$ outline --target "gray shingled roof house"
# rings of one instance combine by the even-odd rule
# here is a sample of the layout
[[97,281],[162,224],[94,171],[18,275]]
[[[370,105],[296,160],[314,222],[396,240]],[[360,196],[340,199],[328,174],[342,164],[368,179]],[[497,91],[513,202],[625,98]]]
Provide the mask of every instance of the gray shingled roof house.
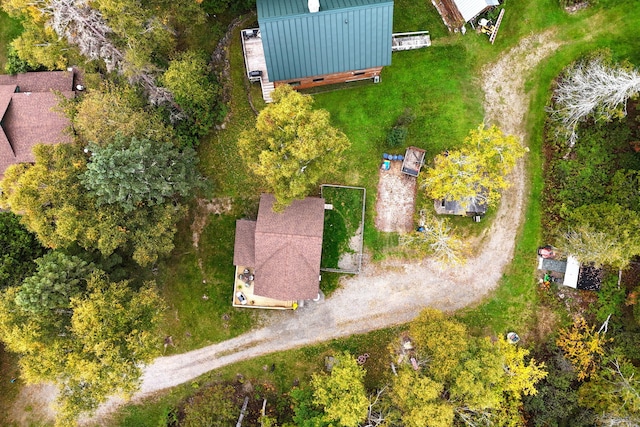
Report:
[[262,194],[260,201],[257,221],[237,220],[234,253],[234,266],[252,267],[255,277],[253,284],[255,295],[280,300],[299,300],[312,299],[318,297],[320,268],[324,222],[324,199],[311,197],[300,200],[296,200],[281,213],[273,212],[274,195]]
[[368,78],[379,76],[382,66],[391,65],[393,8],[393,0],[319,0],[319,8],[315,11],[318,2],[312,0],[257,0],[258,19],[269,81],[276,85],[285,83],[301,88]]
[[69,98],[74,96],[73,87],[73,72],[63,71],[53,72],[33,72],[15,75],[0,75],[0,179],[4,174],[5,170],[12,164],[25,162],[34,162],[34,157],[32,151],[33,146],[39,143],[50,144],[65,142],[71,142],[71,137],[63,132],[70,124],[69,120],[61,114],[51,110],[59,103],[54,91],[58,91]]

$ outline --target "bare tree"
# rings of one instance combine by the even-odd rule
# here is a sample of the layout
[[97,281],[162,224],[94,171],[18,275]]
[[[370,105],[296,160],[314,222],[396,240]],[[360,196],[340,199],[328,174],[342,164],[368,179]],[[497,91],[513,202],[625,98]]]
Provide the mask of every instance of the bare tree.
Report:
[[81,53],[92,60],[103,60],[109,72],[114,71],[120,74],[126,74],[132,84],[140,84],[146,92],[150,102],[154,105],[166,105],[170,107],[172,121],[178,120],[184,117],[178,105],[174,101],[171,92],[155,83],[155,67],[149,66],[142,68],[134,66],[127,61],[124,52],[115,45],[109,37],[113,32],[99,11],[91,7],[86,0],[36,0],[35,4],[43,15],[49,17],[48,25],[61,37],[65,37],[70,43],[77,45]]
[[598,417],[597,422],[599,426],[608,427],[636,427],[640,424],[640,420],[638,417],[626,416],[620,416],[613,414],[606,414]]
[[626,265],[624,261],[626,259],[623,255],[618,245],[616,245],[616,239],[609,234],[602,232],[592,230],[586,227],[579,227],[576,229],[569,229],[563,236],[563,245],[566,252],[575,256],[580,262],[584,263],[593,262],[596,266],[600,266],[604,264],[617,265]]
[[493,425],[492,415],[490,412],[480,409],[472,409],[466,406],[459,406],[454,409],[456,414],[464,424],[470,427],[488,427]]
[[401,236],[400,243],[402,244],[430,254],[439,262],[444,265],[456,265],[465,263],[465,255],[467,251],[467,246],[463,240],[458,236],[454,232],[446,219],[432,217],[423,222],[421,220],[422,231],[418,231],[407,234]]
[[635,70],[631,70],[620,67],[613,67],[605,64],[602,59],[595,59],[588,61],[578,62],[567,70],[564,77],[559,83],[554,93],[554,106],[551,110],[552,115],[562,124],[561,132],[565,132],[570,147],[574,146],[577,140],[577,125],[591,114],[597,113],[597,118],[608,120],[619,114],[626,115],[626,103],[628,98],[640,92],[640,73]]
[[378,390],[375,396],[370,396],[369,401],[369,405],[367,414],[367,418],[365,422],[361,427],[376,427],[384,425],[387,415],[388,410],[385,410],[380,403],[381,403],[380,398],[386,390],[388,386],[386,386],[379,390]]

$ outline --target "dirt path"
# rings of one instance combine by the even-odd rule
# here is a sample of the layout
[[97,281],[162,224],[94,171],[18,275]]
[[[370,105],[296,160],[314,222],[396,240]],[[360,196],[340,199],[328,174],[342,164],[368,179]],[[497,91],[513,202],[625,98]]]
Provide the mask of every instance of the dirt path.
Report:
[[[481,252],[464,266],[444,271],[429,260],[407,264],[388,262],[381,265],[365,265],[361,274],[342,283],[342,288],[323,303],[302,308],[295,312],[286,312],[275,315],[267,326],[227,341],[183,354],[159,358],[145,369],[141,390],[136,396],[141,397],[188,381],[219,367],[265,354],[391,326],[409,321],[425,306],[451,311],[478,302],[497,285],[514,252],[516,234],[522,220],[525,191],[524,169],[521,161],[512,176],[513,185],[504,195],[502,201]],[[525,115],[529,105],[529,99],[524,90],[525,80],[540,61],[551,54],[559,45],[553,39],[553,34],[548,32],[524,39],[519,45],[485,68],[482,77],[485,100],[486,122],[498,124],[506,133],[515,134],[525,141]]]

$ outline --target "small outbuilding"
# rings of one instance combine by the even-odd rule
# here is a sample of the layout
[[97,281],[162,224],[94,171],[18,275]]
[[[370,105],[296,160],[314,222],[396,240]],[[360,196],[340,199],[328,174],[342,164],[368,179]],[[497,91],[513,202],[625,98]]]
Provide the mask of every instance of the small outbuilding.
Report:
[[566,260],[555,259],[555,257],[538,256],[538,270],[550,273],[559,279],[557,282],[565,286],[580,290],[599,290],[603,274],[603,270],[592,265],[582,265],[576,257],[572,255],[567,256]]
[[323,234],[325,201],[321,198],[309,197],[302,200],[296,200],[282,212],[273,212],[274,196],[270,194],[263,194],[260,199],[257,221],[237,220],[234,253],[234,264],[236,268],[236,282],[243,289],[234,291],[234,305],[273,308],[292,308],[297,301],[313,299],[318,298]]
[[486,214],[487,208],[486,202],[484,199],[480,199],[476,197],[470,197],[460,200],[449,200],[443,199],[434,201],[434,206],[437,214],[467,216],[482,216]]

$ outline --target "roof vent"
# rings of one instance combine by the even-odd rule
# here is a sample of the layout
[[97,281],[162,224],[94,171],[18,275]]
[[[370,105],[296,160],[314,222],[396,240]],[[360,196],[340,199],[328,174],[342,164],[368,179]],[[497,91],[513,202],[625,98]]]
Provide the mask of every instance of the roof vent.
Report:
[[319,11],[320,7],[320,3],[319,0],[308,0],[308,6],[309,10],[311,13],[315,13]]

